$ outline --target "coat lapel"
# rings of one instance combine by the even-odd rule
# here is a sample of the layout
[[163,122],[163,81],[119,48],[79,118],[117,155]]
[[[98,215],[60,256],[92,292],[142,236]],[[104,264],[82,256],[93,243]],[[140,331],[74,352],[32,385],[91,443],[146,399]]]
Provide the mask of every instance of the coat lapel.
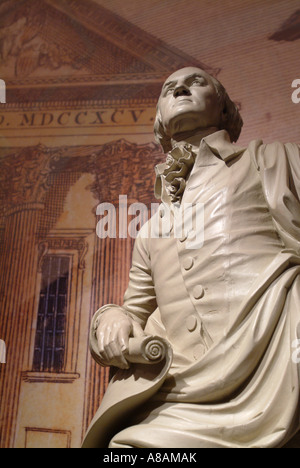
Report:
[[182,203],[192,203],[195,199],[195,194],[199,192],[204,183],[206,184],[214,171],[214,166],[220,166],[224,164],[233,163],[235,158],[245,150],[245,148],[239,147],[231,143],[228,133],[224,130],[221,130],[202,139],[193,169],[187,182],[186,188],[182,199]]

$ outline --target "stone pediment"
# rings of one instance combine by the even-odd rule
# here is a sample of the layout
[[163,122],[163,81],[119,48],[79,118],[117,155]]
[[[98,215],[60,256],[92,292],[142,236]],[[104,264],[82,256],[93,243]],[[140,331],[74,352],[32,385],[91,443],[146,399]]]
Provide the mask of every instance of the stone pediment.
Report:
[[[132,94],[141,99],[152,94],[149,90],[154,84],[160,82],[170,72],[184,66],[191,65],[199,66],[216,76],[219,70],[214,69],[171,47],[110,11],[90,0],[18,0],[6,0],[0,4],[0,51],[1,65],[0,76],[5,80],[8,87],[7,102],[26,100],[26,89],[32,89],[31,100],[48,100],[92,99],[105,97],[110,100],[110,93],[116,98],[116,86],[128,96]],[[18,89],[14,94],[8,95],[11,88]],[[144,91],[139,87],[142,82]],[[107,83],[111,88],[107,91]],[[45,87],[49,90],[45,94]]]

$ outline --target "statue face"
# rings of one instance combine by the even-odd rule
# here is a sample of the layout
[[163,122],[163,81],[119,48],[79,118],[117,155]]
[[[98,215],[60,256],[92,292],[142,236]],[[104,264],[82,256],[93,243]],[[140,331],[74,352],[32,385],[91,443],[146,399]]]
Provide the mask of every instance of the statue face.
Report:
[[192,67],[188,67],[177,71],[171,75],[166,81],[163,86],[158,105],[161,115],[163,125],[168,135],[172,136],[179,133],[195,131],[211,127],[219,127],[221,116],[221,105],[214,85],[211,76],[204,71],[200,69]]

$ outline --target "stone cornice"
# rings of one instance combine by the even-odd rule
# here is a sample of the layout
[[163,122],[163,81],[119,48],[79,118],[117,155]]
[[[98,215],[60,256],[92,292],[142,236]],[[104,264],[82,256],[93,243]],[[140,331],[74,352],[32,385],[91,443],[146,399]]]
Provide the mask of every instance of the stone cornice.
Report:
[[1,104],[1,111],[22,111],[22,112],[38,110],[51,110],[60,109],[64,111],[69,110],[86,108],[89,109],[97,109],[100,107],[131,106],[136,105],[150,107],[156,107],[157,101],[157,96],[152,98],[148,97],[136,99],[134,98],[130,99],[126,98],[120,99],[103,99],[79,100],[81,99],[67,101],[61,100],[46,101],[8,102],[5,104]]
[[88,249],[88,244],[84,236],[78,235],[75,229],[75,233],[78,236],[74,236],[74,232],[70,237],[65,237],[49,236],[38,244],[38,249],[39,253],[38,258],[38,271],[41,271],[42,267],[42,263],[45,256],[52,250],[58,251],[59,250],[74,250],[78,251],[78,269],[85,269],[85,257],[87,253]]

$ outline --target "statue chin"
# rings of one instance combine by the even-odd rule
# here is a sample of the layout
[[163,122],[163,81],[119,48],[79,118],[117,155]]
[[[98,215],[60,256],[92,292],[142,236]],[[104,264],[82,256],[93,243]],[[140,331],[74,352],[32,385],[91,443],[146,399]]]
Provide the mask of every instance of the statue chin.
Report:
[[188,112],[180,112],[173,117],[165,126],[167,130],[166,133],[168,133],[172,138],[176,137],[180,135],[184,137],[190,137],[196,134],[200,131],[204,131],[208,128],[212,126],[209,122],[205,122],[192,112]]

